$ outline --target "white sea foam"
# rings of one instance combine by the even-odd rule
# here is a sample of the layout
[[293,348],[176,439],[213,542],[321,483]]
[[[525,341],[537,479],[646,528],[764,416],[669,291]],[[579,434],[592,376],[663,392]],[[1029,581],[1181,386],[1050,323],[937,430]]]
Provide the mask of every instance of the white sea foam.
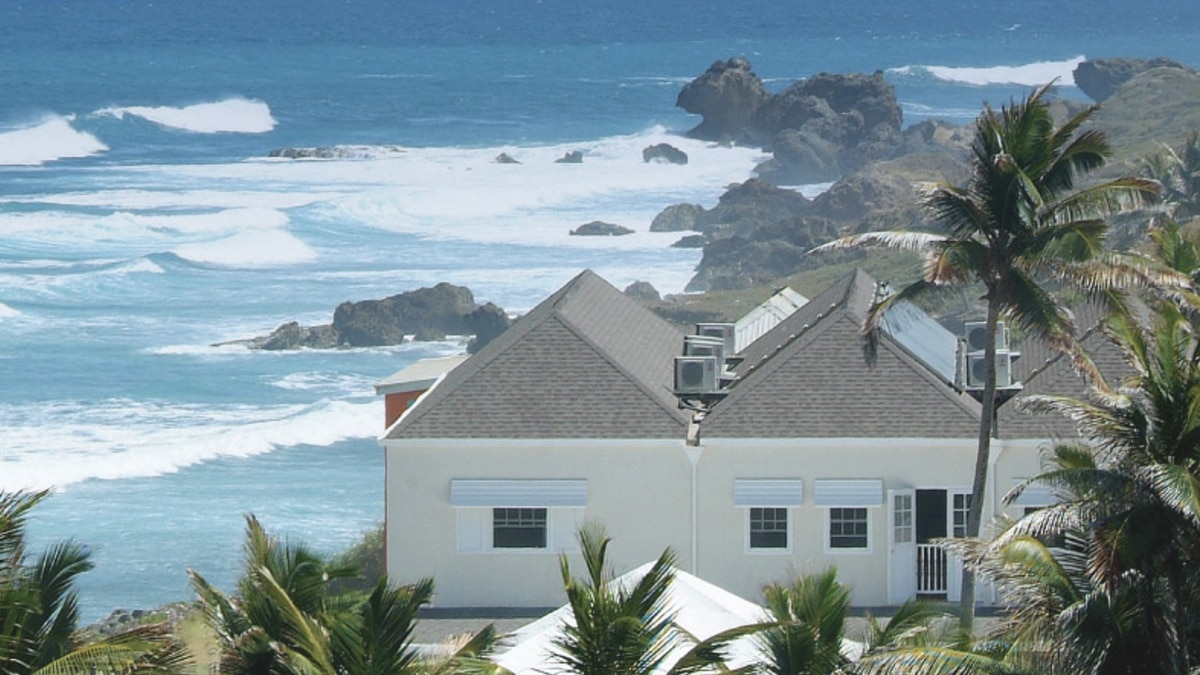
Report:
[[108,115],[122,120],[126,115],[140,117],[161,126],[197,133],[263,133],[273,130],[277,123],[266,103],[239,98],[232,98],[217,102],[203,103],[180,108],[163,106],[157,107],[136,106],[108,108],[97,111],[97,115]]
[[90,133],[78,131],[72,125],[74,117],[52,116],[29,126],[0,132],[0,165],[15,166],[34,166],[61,159],[88,157],[108,150],[107,146]]
[[271,384],[281,389],[293,391],[302,391],[324,393],[340,395],[372,395],[375,380],[361,375],[327,371],[308,371],[289,374],[275,380]]
[[0,446],[6,449],[0,460],[0,490],[61,487],[89,479],[114,479],[163,475],[204,461],[225,457],[244,457],[267,453],[277,448],[299,445],[328,446],[347,439],[372,437],[380,425],[378,404],[327,400],[305,406],[276,406],[272,407],[171,405],[121,399],[87,403],[64,402],[0,408]]
[[12,318],[21,315],[21,312],[2,303],[0,303],[0,320]]
[[[675,202],[705,200],[710,207],[728,183],[748,179],[761,152],[752,149],[719,147],[653,129],[643,134],[616,137],[583,143],[528,147],[502,147],[474,150],[436,148],[410,151],[403,159],[354,164],[362,173],[365,188],[369,179],[378,185],[312,206],[314,214],[331,223],[352,223],[434,239],[598,248],[658,248],[670,245],[679,235],[647,232],[652,218],[664,207]],[[620,237],[570,237],[568,231],[595,219],[634,228],[636,235]],[[688,165],[643,163],[642,149],[657,143],[669,143],[689,154]],[[555,162],[571,151],[581,151],[583,164],[561,164]],[[518,160],[520,164],[499,164],[494,159],[501,151]]]
[[1008,84],[1012,85],[1039,86],[1057,79],[1060,85],[1074,85],[1073,70],[1087,57],[1079,55],[1075,58],[1061,61],[1045,61],[1013,66],[969,67],[954,67],[931,65],[901,68],[890,71],[899,74],[910,74],[918,69],[926,71],[938,79],[950,82],[979,86]]
[[317,258],[316,253],[305,243],[293,235],[283,230],[264,230],[239,233],[216,241],[181,245],[172,251],[180,257],[195,262],[232,267],[280,266],[307,262]]

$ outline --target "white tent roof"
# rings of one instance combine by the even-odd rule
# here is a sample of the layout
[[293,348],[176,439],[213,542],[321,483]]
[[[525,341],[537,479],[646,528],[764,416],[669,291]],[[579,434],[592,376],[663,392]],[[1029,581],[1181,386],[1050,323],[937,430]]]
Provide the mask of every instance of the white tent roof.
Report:
[[[723,589],[687,573],[676,570],[674,579],[668,588],[667,601],[675,613],[675,625],[686,637],[698,642],[735,627],[770,620],[763,608]],[[552,675],[566,671],[553,660],[553,643],[567,622],[573,622],[573,614],[568,604],[514,632],[508,638],[513,645],[493,660],[516,675]],[[756,661],[757,647],[751,638],[741,638],[727,648],[728,664],[734,668]],[[614,580],[613,584],[627,588],[643,577],[653,564],[647,563]],[[662,671],[668,670],[695,645],[684,639],[664,661]]]

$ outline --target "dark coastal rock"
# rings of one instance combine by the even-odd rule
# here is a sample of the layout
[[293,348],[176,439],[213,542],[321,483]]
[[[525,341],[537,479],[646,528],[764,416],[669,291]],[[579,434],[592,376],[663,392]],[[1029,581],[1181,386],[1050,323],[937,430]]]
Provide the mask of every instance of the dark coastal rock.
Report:
[[709,241],[703,250],[703,255],[695,274],[686,287],[687,292],[739,289],[768,284],[780,278],[830,263],[830,256],[824,255],[818,259],[807,254],[811,248],[834,238],[840,234],[836,222],[824,218],[808,216],[771,224],[744,234]]
[[497,163],[504,164],[520,164],[520,162],[507,153],[501,153],[493,160]]
[[625,295],[639,300],[658,301],[661,299],[660,293],[653,285],[648,282],[642,281],[634,281],[626,287],[623,291]]
[[1186,65],[1172,59],[1160,57],[1152,59],[1119,58],[1086,60],[1078,64],[1073,72],[1074,81],[1077,87],[1093,100],[1097,102],[1104,102],[1124,83],[1141,73],[1158,68],[1188,69]]
[[443,340],[449,335],[475,335],[468,347],[477,349],[508,328],[509,319],[502,309],[490,303],[478,305],[469,289],[442,282],[432,288],[423,288],[382,299],[343,303],[337,307],[331,324],[318,326],[302,326],[295,322],[287,322],[267,336],[221,344],[241,344],[251,349],[284,350],[303,348],[367,347],[400,344],[411,334],[418,340]]
[[760,227],[782,221],[793,220],[807,213],[811,205],[810,201],[797,191],[778,187],[759,179],[751,179],[729,187],[712,209],[702,210],[697,216],[693,229],[705,234],[711,239],[743,235]]
[[295,322],[289,322],[282,325],[265,338],[257,348],[270,351],[288,350],[304,348],[322,349],[336,347],[338,343],[338,336],[331,326],[302,326]]
[[654,162],[664,162],[673,164],[684,165],[688,164],[688,157],[686,153],[671,145],[666,143],[660,143],[643,149],[643,160],[645,163]]
[[702,75],[683,87],[678,96],[676,105],[689,113],[701,115],[704,121],[687,133],[689,137],[706,140],[751,144],[757,142],[754,132],[754,120],[760,107],[766,103],[771,96],[746,60],[741,58],[732,58],[726,61],[717,61]]
[[340,146],[296,147],[279,148],[269,151],[268,157],[277,158],[304,159],[373,159],[385,156],[405,153],[405,149],[397,146],[338,145]]
[[502,333],[508,328],[511,322],[504,310],[490,302],[477,307],[468,318],[468,323],[471,327],[474,336],[467,345],[467,352],[473,354]]
[[831,181],[870,162],[895,157],[902,147],[902,115],[893,87],[884,80],[882,72],[871,74],[817,74],[773,95],[767,92],[744,58],[716,63],[681,90],[676,105],[705,119],[687,134],[691,137],[766,147],[774,157],[757,168],[759,176],[782,186]]
[[621,236],[633,234],[634,230],[626,227],[601,221],[592,221],[570,231],[569,234],[573,236]]
[[572,151],[564,154],[562,158],[555,160],[555,163],[575,164],[581,164],[583,161],[583,155],[581,151]]
[[655,216],[649,228],[651,232],[672,232],[685,231],[694,229],[698,218],[705,212],[704,208],[697,204],[677,204],[669,206]]
[[683,236],[671,245],[672,248],[691,249],[703,248],[706,244],[708,240],[705,236],[697,234]]
[[893,87],[884,80],[882,71],[871,75],[822,73],[792,85],[786,90],[772,97],[758,112],[755,123],[763,134],[770,134],[769,147],[775,156],[758,168],[759,175],[778,184],[801,184],[833,180],[870,162],[893,158],[900,152],[903,142],[901,130],[902,116]]

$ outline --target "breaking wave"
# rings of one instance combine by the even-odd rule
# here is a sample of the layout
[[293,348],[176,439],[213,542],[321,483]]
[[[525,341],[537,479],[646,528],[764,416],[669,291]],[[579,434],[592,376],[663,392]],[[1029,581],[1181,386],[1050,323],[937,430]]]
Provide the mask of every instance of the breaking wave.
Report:
[[277,123],[266,103],[240,98],[234,98],[216,102],[198,104],[180,108],[163,106],[157,107],[134,106],[102,109],[96,113],[122,119],[127,115],[141,118],[161,126],[197,133],[263,133],[271,131]]

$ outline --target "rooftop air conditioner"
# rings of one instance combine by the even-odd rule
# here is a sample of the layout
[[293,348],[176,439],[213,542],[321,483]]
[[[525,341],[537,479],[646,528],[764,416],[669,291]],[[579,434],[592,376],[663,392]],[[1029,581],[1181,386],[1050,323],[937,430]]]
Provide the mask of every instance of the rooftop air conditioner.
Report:
[[[966,358],[965,377],[965,389],[969,391],[979,391],[985,388],[987,373],[986,360],[982,354],[968,354]],[[997,389],[1010,389],[1016,386],[1013,376],[1013,362],[1020,356],[1018,352],[1005,352],[996,354],[996,367]]]
[[[986,348],[986,322],[965,322],[964,335],[967,353],[983,352]],[[1008,343],[1005,324],[1001,320],[996,326],[996,351],[1003,351],[1008,349]]]
[[716,357],[720,370],[724,365],[726,351],[724,339],[699,335],[687,335],[684,339],[684,356],[711,356]]
[[681,356],[675,357],[674,366],[674,390],[677,395],[699,395],[716,393],[719,389],[721,370],[716,356]]
[[698,323],[696,326],[696,335],[723,339],[726,355],[732,355],[735,351],[735,341],[736,335],[735,324],[731,323]]

